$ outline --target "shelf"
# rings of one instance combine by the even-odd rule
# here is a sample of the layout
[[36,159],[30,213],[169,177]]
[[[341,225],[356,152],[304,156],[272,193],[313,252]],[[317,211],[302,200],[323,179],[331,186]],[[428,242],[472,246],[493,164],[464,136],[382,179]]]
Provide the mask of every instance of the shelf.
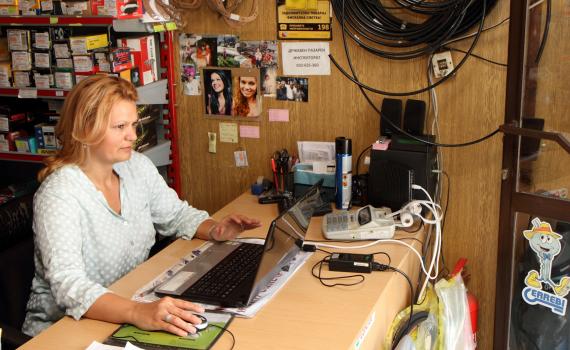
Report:
[[167,80],[163,79],[143,86],[137,87],[139,98],[136,104],[167,104],[168,100],[166,99],[167,93]]
[[23,152],[0,152],[0,160],[22,161],[29,162],[43,162],[43,159],[48,155],[43,155],[27,153]]
[[0,24],[15,25],[48,26],[52,25],[55,26],[109,26],[113,24],[114,18],[110,16],[62,16],[41,15],[37,16],[0,16]]
[[34,87],[21,88],[9,87],[2,87],[0,90],[0,96],[11,96],[23,98],[47,98],[62,99],[66,97],[69,92],[68,90],[56,89],[38,89]]
[[143,154],[150,158],[154,165],[158,167],[162,166],[171,165],[170,155],[170,151],[171,141],[167,140],[160,140],[156,146],[150,148],[142,153]]

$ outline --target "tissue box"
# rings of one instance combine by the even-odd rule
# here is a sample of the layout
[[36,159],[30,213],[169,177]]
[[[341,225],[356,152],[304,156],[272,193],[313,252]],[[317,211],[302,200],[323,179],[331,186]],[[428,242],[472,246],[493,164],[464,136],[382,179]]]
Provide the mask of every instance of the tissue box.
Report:
[[324,179],[323,185],[321,189],[321,195],[323,200],[333,202],[335,199],[335,173],[317,173],[313,172],[313,165],[309,163],[296,164],[294,168],[294,193],[295,197],[301,196],[314,184],[321,179]]

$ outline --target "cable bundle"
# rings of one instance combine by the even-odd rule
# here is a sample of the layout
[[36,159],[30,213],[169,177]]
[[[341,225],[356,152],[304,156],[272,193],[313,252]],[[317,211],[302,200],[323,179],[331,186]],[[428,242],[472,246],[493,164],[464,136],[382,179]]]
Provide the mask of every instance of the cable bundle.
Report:
[[[373,54],[390,59],[411,59],[431,54],[440,48],[446,41],[463,33],[476,23],[480,22],[483,13],[487,13],[498,2],[495,0],[474,0],[436,0],[432,1],[418,0],[393,0],[396,6],[388,7],[378,0],[331,0],[336,18],[339,22],[344,23],[345,31],[357,44]],[[410,15],[425,19],[421,22],[415,23],[399,18],[396,13],[409,19]]]
[[256,19],[258,15],[258,0],[253,0],[251,7],[250,13],[246,16],[242,16],[234,12],[238,6],[242,3],[242,0],[207,0],[207,4],[209,8],[221,15],[228,25],[235,27],[244,25]]

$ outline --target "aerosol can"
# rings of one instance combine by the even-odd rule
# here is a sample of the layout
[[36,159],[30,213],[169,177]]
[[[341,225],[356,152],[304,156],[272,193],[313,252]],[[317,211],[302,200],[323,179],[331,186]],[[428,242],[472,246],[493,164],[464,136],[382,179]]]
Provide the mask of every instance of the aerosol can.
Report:
[[339,209],[347,210],[351,207],[352,184],[352,146],[351,139],[343,137],[338,137],[335,139],[336,161],[336,172],[335,176],[336,190],[336,208]]

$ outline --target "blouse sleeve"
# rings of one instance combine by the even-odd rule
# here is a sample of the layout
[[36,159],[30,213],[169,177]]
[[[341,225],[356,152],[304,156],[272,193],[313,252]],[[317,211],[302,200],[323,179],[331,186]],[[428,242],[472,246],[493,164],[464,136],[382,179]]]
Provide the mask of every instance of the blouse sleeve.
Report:
[[180,200],[176,192],[171,188],[167,184],[154,165],[146,156],[142,156],[144,159],[145,174],[148,174],[148,183],[147,187],[150,192],[150,205],[152,220],[158,232],[163,235],[170,236],[175,234],[179,237],[187,239],[191,239],[194,235],[199,225],[204,221],[209,218],[209,214],[205,211],[194,208],[185,201]]
[[52,293],[58,306],[65,309],[66,314],[78,320],[100,296],[110,291],[99,284],[92,282],[87,276],[82,256],[82,237],[81,220],[76,207],[78,203],[70,196],[65,194],[44,192],[36,194],[34,201],[34,218],[33,223],[35,235],[35,244],[39,258],[44,268],[45,278],[49,285]]

